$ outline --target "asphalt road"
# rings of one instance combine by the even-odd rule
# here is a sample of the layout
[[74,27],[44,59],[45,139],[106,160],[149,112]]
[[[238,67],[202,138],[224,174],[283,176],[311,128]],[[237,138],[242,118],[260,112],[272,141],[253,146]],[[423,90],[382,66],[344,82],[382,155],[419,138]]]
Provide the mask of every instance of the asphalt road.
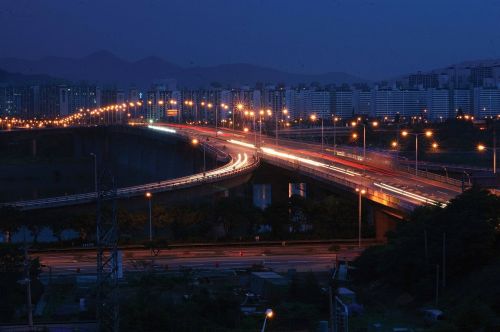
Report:
[[[276,146],[274,138],[250,132],[233,131],[226,128],[219,128],[217,138],[213,128],[173,124],[162,124],[196,135],[203,135],[213,140],[218,140],[225,143],[226,147],[232,146],[243,153],[251,154],[255,153],[254,142],[261,142],[263,153],[273,157],[290,160],[291,156],[321,162],[323,165],[306,165],[309,167],[315,169],[319,172],[324,172],[344,176],[350,181],[363,188],[370,188],[393,195],[416,205],[425,204],[430,202],[445,203],[461,193],[461,188],[453,185],[417,176],[390,168],[382,163],[378,167],[348,158],[343,158],[333,155],[331,146],[325,146],[325,151],[321,151],[320,145],[291,140],[279,140]],[[353,173],[345,175],[345,171]]]
[[[131,249],[122,251],[124,272],[145,271],[152,269],[164,271],[186,268],[199,269],[235,269],[248,268],[255,264],[261,264],[276,271],[286,271],[290,269],[297,269],[297,271],[324,271],[333,267],[336,261],[351,261],[357,257],[361,251],[356,247],[343,247],[337,252],[328,251],[329,244],[301,244],[299,245],[275,246],[260,246],[256,247],[240,246],[224,247],[180,248],[160,250],[158,254],[152,256],[149,249]],[[80,251],[58,251],[43,253],[33,253],[31,257],[39,257],[42,265],[44,265],[43,274],[47,277],[50,267],[53,275],[96,274],[96,250],[82,250]]]

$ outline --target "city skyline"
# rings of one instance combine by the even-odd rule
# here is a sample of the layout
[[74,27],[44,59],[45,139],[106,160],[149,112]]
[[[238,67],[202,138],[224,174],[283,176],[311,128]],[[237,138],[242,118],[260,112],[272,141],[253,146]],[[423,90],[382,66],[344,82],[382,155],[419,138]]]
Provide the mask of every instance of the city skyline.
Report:
[[500,179],[497,160],[500,123],[500,0],[60,0],[0,0],[0,295],[0,331],[232,331],[291,332],[407,331],[500,331],[500,213]]
[[[219,1],[211,4],[195,1],[174,1],[170,2],[146,1],[139,5],[130,1],[112,1],[104,3],[88,0],[70,4],[56,0],[35,2],[27,1],[6,1],[0,14],[1,37],[5,45],[0,57],[17,57],[33,59],[49,55],[80,57],[104,48],[130,61],[153,55],[185,67],[210,66],[227,63],[247,63],[295,73],[318,74],[328,72],[344,72],[370,80],[377,80],[412,72],[440,67],[466,60],[500,58],[500,35],[494,33],[499,27],[500,4],[490,1],[474,4],[470,0],[434,2],[427,1],[402,5],[395,1],[320,1],[307,6],[301,1],[275,2],[249,1],[244,6],[239,2]],[[445,17],[450,17],[461,24],[448,25]],[[467,40],[466,48],[462,40]]]

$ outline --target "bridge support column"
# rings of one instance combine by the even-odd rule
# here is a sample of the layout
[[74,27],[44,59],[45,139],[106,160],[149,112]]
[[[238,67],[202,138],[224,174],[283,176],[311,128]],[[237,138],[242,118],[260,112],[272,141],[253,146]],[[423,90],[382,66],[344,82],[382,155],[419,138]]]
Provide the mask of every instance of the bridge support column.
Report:
[[395,229],[398,219],[388,214],[383,211],[378,209],[374,209],[375,228],[375,232],[376,240],[384,242],[387,240],[386,235],[387,232]]
[[35,158],[36,158],[37,154],[37,142],[36,138],[33,138],[32,141],[32,157]]

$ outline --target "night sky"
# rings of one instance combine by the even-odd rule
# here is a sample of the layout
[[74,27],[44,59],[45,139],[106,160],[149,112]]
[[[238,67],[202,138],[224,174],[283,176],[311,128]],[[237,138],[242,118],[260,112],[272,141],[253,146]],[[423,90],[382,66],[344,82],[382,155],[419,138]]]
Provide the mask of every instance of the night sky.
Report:
[[47,55],[79,57],[104,49],[128,60],[154,55],[184,66],[201,66],[228,63],[249,63],[273,67],[291,72],[308,73],[319,73],[331,71],[342,71],[369,79],[380,79],[413,71],[430,69],[466,60],[500,58],[500,1],[496,0],[231,0],[0,0],[0,57],[12,56],[32,59]]

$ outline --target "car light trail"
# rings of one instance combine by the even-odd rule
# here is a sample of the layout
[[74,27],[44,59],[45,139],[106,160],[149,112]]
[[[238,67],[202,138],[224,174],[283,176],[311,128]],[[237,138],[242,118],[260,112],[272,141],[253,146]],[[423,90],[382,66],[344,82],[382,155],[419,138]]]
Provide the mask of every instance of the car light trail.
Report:
[[169,133],[176,133],[176,130],[171,128],[158,126],[150,125],[148,125],[148,128],[155,130],[156,130]]
[[288,153],[280,152],[270,148],[263,147],[262,150],[265,154],[273,155],[279,157],[287,159],[296,160],[313,166],[326,168],[331,170],[345,174],[351,176],[358,176],[362,174],[345,169],[330,165],[313,160],[308,159],[296,156]]
[[230,139],[231,140],[227,140],[227,142],[238,145],[243,146],[249,148],[255,149],[256,148],[255,145],[248,143],[243,142],[241,141]]
[[374,183],[374,185],[380,188],[399,194],[416,200],[421,202],[428,203],[430,204],[439,206],[443,208],[447,206],[447,204],[446,203],[442,203],[432,199],[410,192],[404,190],[399,188],[382,183]]

